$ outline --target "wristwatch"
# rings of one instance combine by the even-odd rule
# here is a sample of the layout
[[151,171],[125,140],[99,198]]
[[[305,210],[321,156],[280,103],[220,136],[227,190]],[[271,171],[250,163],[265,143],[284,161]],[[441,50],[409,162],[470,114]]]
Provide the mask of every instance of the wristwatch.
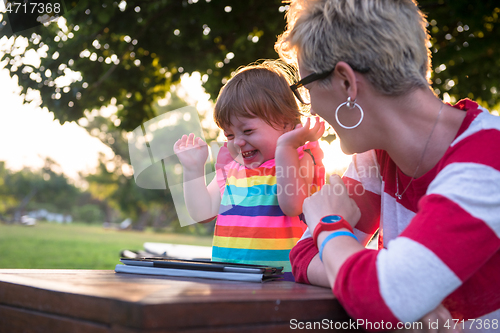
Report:
[[317,245],[317,239],[319,235],[322,231],[332,231],[344,228],[348,229],[353,234],[353,229],[349,223],[340,215],[328,215],[323,217],[317,225],[313,233],[313,240],[315,245]]

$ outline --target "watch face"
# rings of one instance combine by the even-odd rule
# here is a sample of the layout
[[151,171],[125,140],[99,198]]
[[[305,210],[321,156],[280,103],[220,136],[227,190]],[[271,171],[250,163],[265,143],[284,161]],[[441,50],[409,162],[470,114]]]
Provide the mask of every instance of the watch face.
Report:
[[342,220],[342,217],[338,215],[328,215],[330,216],[326,216],[321,219],[321,222],[328,223],[334,223],[338,222]]

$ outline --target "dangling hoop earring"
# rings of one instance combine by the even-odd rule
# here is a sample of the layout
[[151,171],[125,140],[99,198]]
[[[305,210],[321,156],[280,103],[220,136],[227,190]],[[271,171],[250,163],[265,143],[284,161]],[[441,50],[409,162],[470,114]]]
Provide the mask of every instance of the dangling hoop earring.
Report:
[[[360,105],[356,103],[356,100],[352,101],[351,97],[348,97],[347,101],[343,103],[338,106],[335,112],[336,121],[342,128],[347,129],[353,129],[359,126],[363,119],[364,115],[363,109],[362,109]],[[361,114],[360,121],[359,119],[358,123],[352,126],[346,126],[340,122],[338,116],[338,112],[343,105],[348,105],[346,106],[350,109],[354,109],[356,107],[360,110]]]

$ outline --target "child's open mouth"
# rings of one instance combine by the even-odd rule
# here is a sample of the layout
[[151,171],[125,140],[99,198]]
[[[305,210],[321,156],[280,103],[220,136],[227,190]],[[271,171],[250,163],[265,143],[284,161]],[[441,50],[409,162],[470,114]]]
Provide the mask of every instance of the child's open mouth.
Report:
[[257,154],[258,150],[253,150],[251,151],[243,152],[242,155],[244,159],[249,159],[253,157]]

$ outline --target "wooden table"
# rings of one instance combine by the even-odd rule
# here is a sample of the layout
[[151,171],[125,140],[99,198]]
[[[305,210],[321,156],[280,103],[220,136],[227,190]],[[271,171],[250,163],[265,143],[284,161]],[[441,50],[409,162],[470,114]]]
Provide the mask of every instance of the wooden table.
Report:
[[[291,328],[291,322],[341,322],[350,320],[329,289],[282,281],[251,283],[204,279],[159,277],[117,273],[113,271],[83,270],[34,270],[0,269],[0,332],[45,332],[49,333],[110,332],[122,333],[143,332],[157,333],[166,332],[239,332],[280,332],[303,331]],[[342,329],[342,333],[354,331]]]

